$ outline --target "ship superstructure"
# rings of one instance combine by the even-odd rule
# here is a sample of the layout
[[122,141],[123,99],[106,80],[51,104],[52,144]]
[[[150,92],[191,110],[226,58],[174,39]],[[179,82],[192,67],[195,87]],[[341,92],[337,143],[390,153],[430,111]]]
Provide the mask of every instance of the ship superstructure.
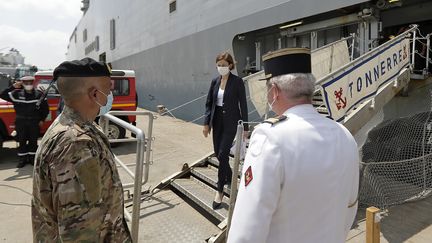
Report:
[[185,120],[200,122],[200,117],[203,113],[204,98],[212,78],[217,75],[215,67],[215,56],[222,51],[228,50],[233,53],[237,62],[236,74],[243,77],[262,69],[261,56],[267,52],[286,47],[308,47],[315,49],[340,39],[354,34],[356,39],[354,55],[358,56],[377,46],[391,35],[397,35],[400,29],[412,23],[423,23],[419,26],[427,32],[432,27],[429,14],[432,9],[432,2],[422,0],[385,1],[343,0],[290,0],[252,1],[248,0],[228,1],[224,0],[216,1],[185,0],[149,2],[142,1],[86,0],[83,6],[84,15],[72,33],[67,53],[67,59],[75,59],[87,56],[108,62],[116,69],[131,69],[136,70],[139,106],[153,110],[161,104],[170,110],[199,97],[203,97],[171,113]]

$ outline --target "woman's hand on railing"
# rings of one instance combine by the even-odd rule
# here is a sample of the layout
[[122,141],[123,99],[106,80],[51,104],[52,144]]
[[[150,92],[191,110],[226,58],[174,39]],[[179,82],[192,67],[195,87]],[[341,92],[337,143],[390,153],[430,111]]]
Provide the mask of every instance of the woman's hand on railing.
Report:
[[204,125],[203,129],[203,133],[204,137],[206,137],[207,138],[210,132],[209,126],[208,125]]
[[244,140],[248,139],[249,133],[249,131],[243,131],[243,136]]

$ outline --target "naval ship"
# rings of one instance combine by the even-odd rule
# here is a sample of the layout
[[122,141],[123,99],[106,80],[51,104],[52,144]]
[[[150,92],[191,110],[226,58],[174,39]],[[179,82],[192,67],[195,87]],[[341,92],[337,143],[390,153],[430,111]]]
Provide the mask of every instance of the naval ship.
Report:
[[[381,0],[375,1],[353,0],[240,0],[232,1],[224,0],[212,1],[192,0],[146,1],[84,0],[82,8],[83,16],[71,34],[67,52],[67,60],[79,59],[87,56],[110,63],[114,69],[135,69],[137,80],[138,106],[154,111],[158,105],[163,105],[174,116],[181,119],[201,123],[206,95],[212,78],[216,76],[215,57],[219,52],[230,51],[238,64],[234,73],[243,77],[263,69],[261,56],[268,52],[288,47],[308,47],[313,50],[354,34],[356,39],[354,51],[354,56],[359,56],[377,46],[390,35],[396,35],[400,29],[413,23],[419,23],[420,28],[426,33],[432,32],[432,18],[429,14],[432,10],[432,2],[425,0]],[[249,110],[252,120],[258,115],[254,110],[254,106],[250,104]]]

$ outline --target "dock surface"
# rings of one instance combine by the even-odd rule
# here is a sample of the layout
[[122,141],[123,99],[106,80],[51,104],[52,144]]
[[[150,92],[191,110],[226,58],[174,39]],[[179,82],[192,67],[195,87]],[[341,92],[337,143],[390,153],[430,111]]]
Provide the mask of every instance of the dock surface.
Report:
[[[192,239],[204,239],[218,232],[218,227],[212,224],[201,214],[197,212],[177,195],[169,191],[161,191],[141,204],[139,242],[196,242]],[[153,152],[152,159],[153,163],[150,167],[150,174],[148,183],[143,186],[143,190],[153,188],[163,179],[180,170],[184,163],[191,163],[201,158],[213,150],[211,137],[204,138],[202,134],[202,126],[189,123],[166,116],[160,116],[155,113],[158,119],[154,120],[153,137]],[[5,142],[6,149],[1,152],[0,159],[0,214],[2,218],[0,225],[0,242],[32,242],[31,216],[30,205],[32,186],[32,173],[33,167],[29,165],[19,169],[15,168],[17,162],[15,142]],[[432,243],[432,196],[423,200],[391,207],[388,213],[381,221],[381,242],[400,243],[400,242],[425,243]],[[366,242],[364,212],[364,208],[359,210],[356,223],[348,235],[347,242],[352,243]],[[127,163],[135,163],[136,142],[120,144],[113,149],[114,153],[123,161]],[[145,131],[148,123],[145,117],[139,117],[136,124]],[[118,168],[124,183],[133,182],[126,173]],[[183,239],[174,239],[179,234],[183,235]],[[181,225],[174,224],[174,222],[185,222]],[[134,171],[134,166],[130,166],[130,170]]]

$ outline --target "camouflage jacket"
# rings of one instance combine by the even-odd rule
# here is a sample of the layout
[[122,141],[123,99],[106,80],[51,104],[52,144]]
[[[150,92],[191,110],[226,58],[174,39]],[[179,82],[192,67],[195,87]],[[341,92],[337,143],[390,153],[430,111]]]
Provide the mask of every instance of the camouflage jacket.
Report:
[[33,182],[32,214],[33,242],[131,242],[129,230],[124,218],[124,212],[123,189],[110,147],[106,137],[95,123],[85,122],[71,108],[65,107],[63,112],[50,127],[43,138],[36,155],[36,161],[34,169]]

